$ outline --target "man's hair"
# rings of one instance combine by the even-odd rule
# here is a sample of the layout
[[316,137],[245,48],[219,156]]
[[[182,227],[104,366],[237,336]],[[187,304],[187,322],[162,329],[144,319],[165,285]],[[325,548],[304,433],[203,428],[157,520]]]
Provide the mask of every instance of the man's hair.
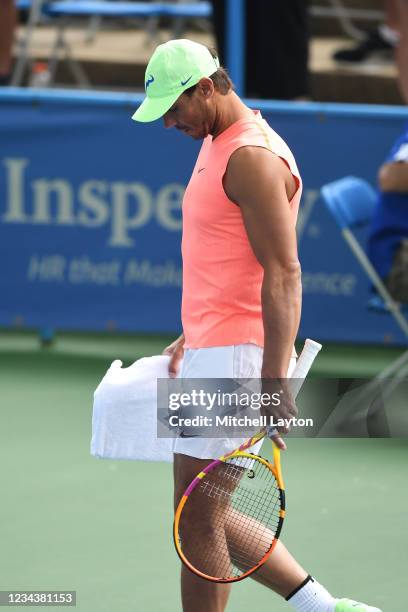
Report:
[[[226,69],[220,66],[209,78],[213,81],[215,89],[221,94],[224,95],[228,94],[234,87],[233,83]],[[183,92],[189,96],[191,96],[195,89],[196,89],[197,85],[194,85]],[[214,59],[218,58],[217,51],[213,48],[207,47],[209,51]]]

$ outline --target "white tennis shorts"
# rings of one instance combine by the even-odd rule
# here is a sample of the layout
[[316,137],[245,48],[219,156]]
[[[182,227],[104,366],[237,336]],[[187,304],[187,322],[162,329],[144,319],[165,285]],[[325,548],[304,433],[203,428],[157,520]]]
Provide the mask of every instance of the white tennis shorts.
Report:
[[[192,349],[185,349],[180,375],[181,378],[260,378],[263,358],[263,349],[253,344],[238,345]],[[183,454],[202,459],[214,459],[234,450],[247,439],[245,438],[203,438],[193,437],[191,438],[175,438],[173,446],[173,453]],[[296,364],[296,358],[291,358],[288,376],[290,376]],[[251,452],[258,454],[262,441],[251,447]]]

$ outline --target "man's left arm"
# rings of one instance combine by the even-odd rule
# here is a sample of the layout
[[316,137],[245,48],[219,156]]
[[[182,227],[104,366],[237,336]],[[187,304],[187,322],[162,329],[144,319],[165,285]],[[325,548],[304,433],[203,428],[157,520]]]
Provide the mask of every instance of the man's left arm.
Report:
[[301,271],[298,258],[296,233],[289,203],[297,188],[294,178],[286,164],[269,150],[257,147],[243,147],[234,152],[230,159],[224,181],[224,188],[229,198],[240,206],[248,237],[254,253],[264,270],[264,277],[262,287],[262,307],[265,337],[264,354],[262,373],[263,378],[286,378],[291,356],[299,325],[301,308]]
[[386,192],[403,193],[408,194],[408,159],[406,160],[388,162],[382,165],[379,172],[378,180],[381,191]]

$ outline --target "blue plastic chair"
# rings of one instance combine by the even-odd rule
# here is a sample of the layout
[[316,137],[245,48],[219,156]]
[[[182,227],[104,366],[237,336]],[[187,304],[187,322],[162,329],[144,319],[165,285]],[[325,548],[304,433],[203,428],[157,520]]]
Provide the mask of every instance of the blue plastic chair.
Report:
[[371,221],[377,201],[377,194],[370,184],[361,179],[349,176],[328,184],[322,187],[322,194],[326,205],[342,230],[348,228],[350,229],[365,226]]
[[[323,201],[338,225],[345,240],[379,295],[369,301],[369,307],[378,312],[388,313],[392,315],[408,341],[408,321],[403,312],[401,305],[393,299],[384,283],[372,265],[365,251],[352,231],[369,225],[373,215],[378,199],[377,193],[370,184],[360,178],[349,176],[325,185],[321,190]],[[408,359],[408,350],[392,365],[382,375],[389,375],[401,367]]]

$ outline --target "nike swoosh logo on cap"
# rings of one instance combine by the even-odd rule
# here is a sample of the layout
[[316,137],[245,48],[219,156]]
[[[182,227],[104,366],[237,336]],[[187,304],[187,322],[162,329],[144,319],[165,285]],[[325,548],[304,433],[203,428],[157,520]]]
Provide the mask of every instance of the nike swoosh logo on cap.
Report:
[[191,80],[192,76],[192,74],[187,80],[183,81],[181,81],[181,86],[184,86]]

